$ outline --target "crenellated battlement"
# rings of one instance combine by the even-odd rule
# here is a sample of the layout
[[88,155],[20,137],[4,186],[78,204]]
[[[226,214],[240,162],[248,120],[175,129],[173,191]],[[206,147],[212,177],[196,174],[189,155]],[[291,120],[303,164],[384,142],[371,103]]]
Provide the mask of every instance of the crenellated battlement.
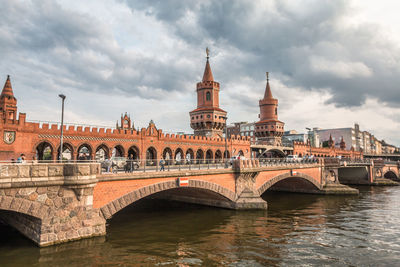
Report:
[[218,89],[220,88],[220,84],[218,82],[212,81],[205,81],[201,82],[197,83],[197,84],[196,88],[199,89]]

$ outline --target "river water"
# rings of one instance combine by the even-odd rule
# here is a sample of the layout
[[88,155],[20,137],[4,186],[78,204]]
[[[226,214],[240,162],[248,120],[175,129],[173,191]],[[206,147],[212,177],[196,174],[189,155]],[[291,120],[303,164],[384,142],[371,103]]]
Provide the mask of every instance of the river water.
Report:
[[79,241],[45,248],[39,248],[10,227],[0,226],[0,266],[189,266],[285,266],[289,265],[304,266],[400,266],[400,187],[360,187],[360,196],[325,196],[284,193],[268,193],[263,196],[269,203],[269,211],[236,211],[170,202],[147,200],[127,207],[108,221],[107,236]]

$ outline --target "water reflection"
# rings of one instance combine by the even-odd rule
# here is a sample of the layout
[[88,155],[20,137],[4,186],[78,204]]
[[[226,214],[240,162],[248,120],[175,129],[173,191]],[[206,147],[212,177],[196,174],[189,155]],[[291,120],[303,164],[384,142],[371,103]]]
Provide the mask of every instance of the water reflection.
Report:
[[99,265],[124,265],[208,266],[225,265],[229,266],[336,265],[395,265],[400,257],[399,230],[398,225],[400,218],[399,196],[400,188],[360,187],[360,196],[325,196],[268,192],[262,196],[269,202],[269,211],[255,211],[241,212],[156,200],[142,201],[121,211],[108,222],[106,237],[83,240],[62,245],[39,249],[26,239],[8,227],[0,226],[0,249],[1,265],[23,266],[30,265],[34,266]]

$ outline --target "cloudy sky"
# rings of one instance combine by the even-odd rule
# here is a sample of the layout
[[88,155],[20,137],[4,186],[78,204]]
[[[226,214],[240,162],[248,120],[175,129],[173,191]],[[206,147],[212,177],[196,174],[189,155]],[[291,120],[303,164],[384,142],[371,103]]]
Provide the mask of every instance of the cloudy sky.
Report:
[[205,47],[211,50],[210,60],[215,80],[221,83],[220,106],[228,112],[229,121],[256,121],[259,113],[258,101],[263,95],[265,87],[265,72],[269,70],[273,95],[279,99],[279,118],[285,122],[285,129],[304,131],[305,126],[327,128],[350,127],[356,122],[379,138],[400,146],[400,32],[399,1],[335,0],[249,0],[245,1],[219,0],[170,0],[146,1],[100,0],[70,1],[36,0],[32,1],[0,0],[2,18],[0,22],[0,76],[5,81],[7,73],[11,75],[14,93],[18,100],[19,111],[27,113],[28,120],[59,121],[61,104],[57,94],[62,93],[67,95],[65,121],[96,125],[113,126],[123,112],[129,112],[137,127],[146,127],[151,118],[165,132],[190,131],[188,112],[195,108],[196,100],[195,85],[202,78],[205,62]]

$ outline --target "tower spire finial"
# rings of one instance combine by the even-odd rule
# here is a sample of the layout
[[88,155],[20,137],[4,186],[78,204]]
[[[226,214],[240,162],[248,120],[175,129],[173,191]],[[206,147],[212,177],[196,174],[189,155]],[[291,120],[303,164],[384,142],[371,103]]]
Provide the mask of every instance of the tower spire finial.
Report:
[[266,76],[268,82],[269,80],[269,72],[266,72]]
[[207,58],[206,65],[203,77],[203,82],[210,81],[214,81],[211,69],[209,62],[209,57],[210,51],[208,47],[206,48],[206,52]]

